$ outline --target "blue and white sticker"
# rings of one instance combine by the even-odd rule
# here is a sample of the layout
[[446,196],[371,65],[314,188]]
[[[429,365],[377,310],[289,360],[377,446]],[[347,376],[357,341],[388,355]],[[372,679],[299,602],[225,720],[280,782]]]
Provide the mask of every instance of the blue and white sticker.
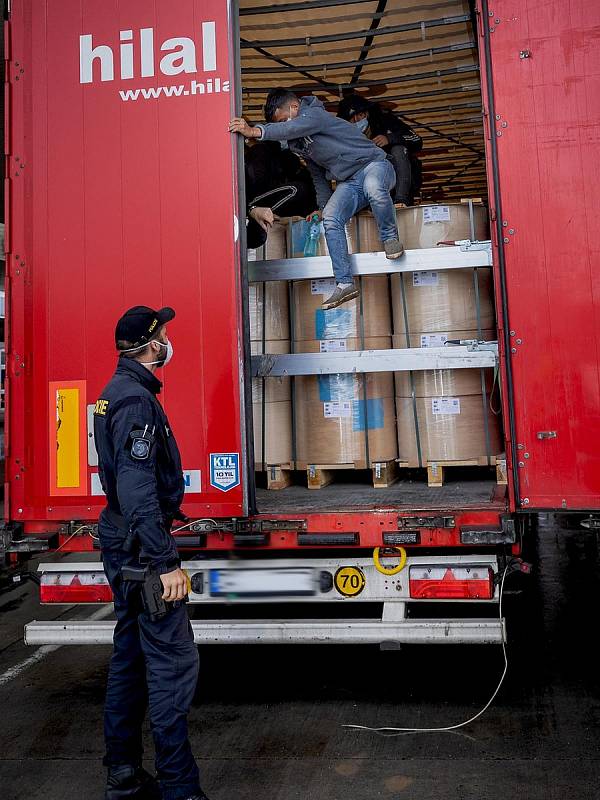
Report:
[[184,493],[201,493],[201,470],[183,470],[184,484]]
[[239,453],[214,453],[210,455],[210,484],[214,487],[222,491],[226,492],[240,485]]
[[[183,470],[184,486],[184,493],[201,493],[201,470]],[[98,473],[91,473],[91,489],[90,494],[93,496],[99,496],[104,495],[99,475]]]

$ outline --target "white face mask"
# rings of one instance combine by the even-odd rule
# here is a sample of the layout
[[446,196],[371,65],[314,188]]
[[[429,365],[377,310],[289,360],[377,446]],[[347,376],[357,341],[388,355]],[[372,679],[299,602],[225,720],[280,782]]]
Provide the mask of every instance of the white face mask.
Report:
[[145,365],[159,365],[166,366],[173,357],[174,349],[169,339],[166,343],[156,340],[149,340],[151,341],[136,347],[120,351],[121,353],[128,352],[133,352],[145,348],[149,344],[153,342],[167,348],[165,359],[155,360],[147,362],[139,362]]
[[369,123],[368,117],[366,117],[354,123],[362,133],[364,133],[368,127]]
[[164,361],[158,361],[146,362],[152,364],[159,364],[165,366],[169,363],[173,356],[174,352],[173,346],[169,340],[165,343],[157,340],[153,340],[162,346],[167,348],[166,355]]

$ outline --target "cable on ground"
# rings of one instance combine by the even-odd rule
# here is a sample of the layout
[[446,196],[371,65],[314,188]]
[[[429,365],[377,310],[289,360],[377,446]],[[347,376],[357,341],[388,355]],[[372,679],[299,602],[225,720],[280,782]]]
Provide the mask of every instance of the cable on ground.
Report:
[[[490,707],[497,696],[504,682],[508,669],[508,659],[505,638],[503,635],[502,642],[502,646],[504,661],[504,668],[499,682],[495,690],[486,705],[476,714],[465,721],[450,726],[432,727],[381,727],[377,728],[354,724],[345,724],[341,727],[348,729],[363,730],[378,733],[394,732],[403,733],[422,733],[451,732],[469,725],[482,716]],[[499,618],[502,626],[502,605],[505,579],[510,566],[508,564],[504,570],[500,587],[499,610]]]

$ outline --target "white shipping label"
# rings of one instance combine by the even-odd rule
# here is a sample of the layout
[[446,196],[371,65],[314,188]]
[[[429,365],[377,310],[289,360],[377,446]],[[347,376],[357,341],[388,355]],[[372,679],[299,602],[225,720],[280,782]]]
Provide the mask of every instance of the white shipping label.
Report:
[[349,401],[341,401],[337,402],[326,402],[323,404],[324,410],[324,418],[348,418],[352,416],[352,403]]
[[100,496],[105,495],[101,484],[100,478],[98,473],[91,473],[91,496]]
[[448,339],[447,334],[421,334],[421,342],[420,346],[423,348],[434,347],[443,347]]
[[438,205],[434,206],[423,206],[423,220],[424,224],[430,224],[436,222],[444,222],[450,220],[450,210],[448,206]]
[[335,290],[336,286],[335,278],[327,278],[325,279],[315,279],[311,280],[311,294],[316,295],[329,295]]
[[98,466],[98,456],[95,444],[94,425],[94,416],[95,404],[89,404],[87,407],[87,429],[88,437],[87,441],[88,447],[88,466]]
[[183,474],[184,480],[184,493],[201,493],[201,470],[184,470]]
[[432,398],[432,412],[434,415],[449,414],[460,414],[460,398],[442,397],[435,398]]
[[[184,493],[201,493],[201,470],[183,470],[184,486]],[[99,496],[104,495],[99,475],[98,473],[91,473],[91,496]]]
[[343,352],[347,351],[347,343],[346,339],[332,339],[328,340],[320,340],[320,353],[335,352]]
[[439,273],[436,271],[422,271],[420,272],[413,272],[413,286],[436,286],[439,282]]

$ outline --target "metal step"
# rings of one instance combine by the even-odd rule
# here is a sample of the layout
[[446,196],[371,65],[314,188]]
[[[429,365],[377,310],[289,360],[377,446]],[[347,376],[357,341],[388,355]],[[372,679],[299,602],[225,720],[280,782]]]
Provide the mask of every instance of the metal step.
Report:
[[487,343],[485,349],[475,349],[468,346],[454,346],[430,348],[415,348],[318,353],[270,354],[255,355],[251,358],[252,377],[272,377],[298,375],[316,375],[450,369],[466,369],[495,367],[498,359],[497,343]]
[[[379,644],[387,642],[404,643],[437,644],[446,643],[501,644],[505,635],[504,622],[497,619],[451,619],[386,621],[374,619],[336,620],[191,620],[195,642],[199,644],[243,644],[254,643],[277,644],[304,643],[334,643]],[[25,643],[29,645],[111,645],[115,623],[110,621],[34,621],[25,626]]]
[[[407,250],[400,259],[392,260],[387,259],[384,253],[359,253],[350,256],[354,275],[360,276],[470,268],[488,268],[492,266],[491,241],[475,242],[464,240],[453,246]],[[248,262],[248,280],[254,282],[281,280],[294,280],[328,278],[333,276],[330,256],[324,256]]]

